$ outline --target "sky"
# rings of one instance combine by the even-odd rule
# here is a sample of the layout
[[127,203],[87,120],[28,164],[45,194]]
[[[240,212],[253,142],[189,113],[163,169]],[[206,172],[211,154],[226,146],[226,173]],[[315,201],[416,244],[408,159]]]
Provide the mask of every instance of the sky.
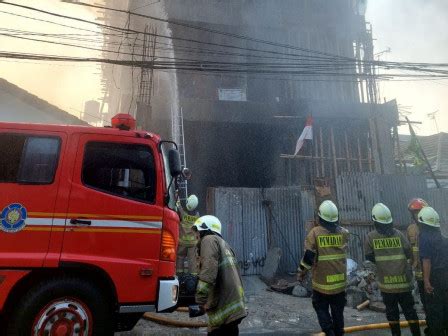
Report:
[[[448,22],[446,18],[448,14],[448,0],[369,0],[366,19],[372,23],[373,29],[375,52],[380,52],[390,47],[391,52],[382,55],[380,59],[388,61],[437,62],[448,63]],[[428,118],[427,114],[438,110],[437,121],[439,131],[448,132],[448,80],[443,81],[395,82],[381,84],[380,94],[388,100],[396,98],[398,103],[414,113],[409,116],[410,120],[421,121],[422,125],[415,127],[418,134],[426,135],[436,133],[436,126],[435,121]],[[400,132],[407,133],[406,127],[401,127]]]
[[[369,0],[366,18],[373,26],[375,53],[391,48],[391,52],[382,55],[380,59],[392,61],[433,62],[448,62],[448,6],[448,0]],[[8,61],[0,59],[0,76],[63,109],[77,116],[83,110],[85,101],[93,99],[99,100],[102,96],[101,87],[100,66],[96,64],[46,63]],[[418,134],[426,135],[436,133],[436,122],[428,118],[427,114],[438,110],[436,118],[439,131],[448,132],[448,80],[443,81],[395,82],[382,82],[380,86],[380,95],[388,100],[397,98],[398,104],[412,112],[409,119],[422,122],[416,129]],[[7,51],[43,53],[85,57],[101,57],[99,52],[70,47],[64,47],[16,39],[0,35],[0,51]],[[80,31],[18,17],[0,12],[0,29],[14,29],[27,30],[43,33],[79,33]],[[62,3],[57,0],[10,0],[16,3],[34,6],[50,11],[59,12],[93,21],[97,15],[85,7]],[[4,11],[46,19],[100,32],[96,26],[59,19],[41,14],[33,14],[26,10],[22,10],[0,3],[0,11]],[[407,127],[401,127],[400,132],[407,133]],[[101,47],[100,42],[90,46]],[[86,34],[94,34],[87,32],[80,32]]]
[[[64,63],[48,63],[44,62],[0,59],[0,77],[5,79],[22,88],[79,117],[79,113],[84,110],[84,102],[93,99],[98,100],[101,96],[100,74],[101,70],[99,65],[92,63],[86,64]],[[70,47],[64,47],[50,44],[21,40],[0,35],[0,51],[39,53],[80,57],[101,57],[100,52]],[[40,33],[89,34],[96,34],[92,32],[86,32],[23,18],[0,12],[0,29],[7,34],[3,29],[13,29],[31,31]],[[85,7],[62,3],[58,0],[49,0],[23,1],[12,0],[12,2],[78,17],[94,21],[97,15]],[[0,11],[13,13],[62,23],[76,27],[100,32],[97,26],[57,18],[42,14],[37,14],[27,10],[18,8],[0,3]],[[89,47],[101,48],[101,44],[97,43]],[[75,44],[81,43],[74,40]]]

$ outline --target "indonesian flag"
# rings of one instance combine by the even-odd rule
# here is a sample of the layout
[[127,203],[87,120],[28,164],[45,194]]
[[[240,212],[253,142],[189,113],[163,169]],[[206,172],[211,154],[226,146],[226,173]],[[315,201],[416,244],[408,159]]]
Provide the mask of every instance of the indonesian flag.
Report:
[[302,132],[298,140],[297,141],[294,156],[297,155],[303,146],[305,140],[311,140],[313,139],[313,135],[312,126],[313,120],[311,116],[310,115],[307,119],[305,127]]

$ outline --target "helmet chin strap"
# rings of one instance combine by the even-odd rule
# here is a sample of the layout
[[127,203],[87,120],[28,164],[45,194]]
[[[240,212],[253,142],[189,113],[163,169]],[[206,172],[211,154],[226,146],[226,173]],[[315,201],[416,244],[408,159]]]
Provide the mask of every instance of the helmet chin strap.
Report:
[[319,218],[320,225],[329,231],[333,233],[336,232],[338,225],[338,223],[337,222],[333,223],[328,222],[324,220],[321,218]]
[[199,231],[200,238],[202,238],[209,235],[216,235],[222,238],[222,237],[223,236],[218,233],[211,230],[201,230],[203,231]]
[[393,227],[392,223],[390,224],[383,224],[376,222],[374,222],[375,229],[381,234],[388,235],[388,236],[393,234]]

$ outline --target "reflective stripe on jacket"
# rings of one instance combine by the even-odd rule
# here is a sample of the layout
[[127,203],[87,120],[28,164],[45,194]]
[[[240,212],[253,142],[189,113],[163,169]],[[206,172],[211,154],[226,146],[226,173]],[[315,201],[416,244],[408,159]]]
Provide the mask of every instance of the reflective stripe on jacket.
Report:
[[408,226],[407,231],[407,237],[411,246],[412,250],[412,265],[416,265],[413,269],[415,273],[415,276],[416,280],[423,280],[423,276],[421,262],[419,255],[419,229],[417,224],[413,223]]
[[310,231],[305,241],[305,249],[314,252],[316,256],[313,265],[306,265],[303,259],[301,263],[305,268],[312,268],[312,281],[313,289],[324,294],[337,294],[345,291],[346,285],[346,252],[348,240],[348,231],[340,226],[334,234],[321,226],[317,226]]
[[209,331],[217,328],[222,325],[232,322],[245,317],[247,315],[244,296],[244,292],[237,262],[233,250],[222,238],[217,235],[207,235],[200,240],[200,264],[199,279],[196,294],[196,302],[201,305],[205,306],[209,321]]
[[412,275],[408,260],[411,255],[411,251],[409,243],[405,237],[400,231],[393,229],[393,234],[389,236],[384,235],[375,230],[368,234],[365,246],[365,253],[374,255],[377,268],[377,280],[379,284],[380,290],[386,293],[399,293],[409,291],[412,289],[411,283]]
[[181,207],[179,207],[179,213],[181,221],[180,220],[179,237],[179,246],[191,247],[196,246],[198,241],[195,234],[192,229],[194,223],[199,216],[195,215],[191,215],[187,212]]

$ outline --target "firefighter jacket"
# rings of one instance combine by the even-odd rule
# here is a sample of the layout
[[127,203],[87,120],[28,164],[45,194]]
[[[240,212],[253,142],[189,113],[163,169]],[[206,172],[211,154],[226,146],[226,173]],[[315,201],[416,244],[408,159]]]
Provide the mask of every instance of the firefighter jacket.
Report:
[[411,250],[410,245],[406,238],[400,231],[393,229],[392,235],[384,235],[375,230],[369,233],[365,245],[365,251],[366,255],[373,255],[377,268],[377,280],[381,291],[387,293],[400,293],[412,290],[412,273],[408,261],[411,257]]
[[195,234],[192,229],[194,222],[199,218],[199,214],[191,215],[180,206],[179,205],[178,210],[180,218],[179,241],[179,246],[190,247],[195,247],[198,242]]
[[243,318],[247,315],[244,296],[243,286],[234,252],[231,248],[222,238],[217,235],[212,234],[202,238],[200,242],[200,266],[196,296],[196,302],[205,307],[208,317],[209,332],[223,325]]
[[408,226],[407,231],[407,237],[412,249],[412,263],[414,267],[415,276],[416,280],[421,281],[423,280],[423,276],[421,262],[419,255],[419,229],[417,224],[413,223]]
[[346,253],[349,235],[348,231],[342,227],[338,227],[335,232],[331,232],[322,226],[317,226],[310,231],[305,241],[305,254],[308,255],[307,251],[311,251],[314,258],[313,262],[306,261],[304,257],[301,262],[301,266],[307,269],[312,269],[312,282],[313,290],[325,294],[338,294],[346,290]]

